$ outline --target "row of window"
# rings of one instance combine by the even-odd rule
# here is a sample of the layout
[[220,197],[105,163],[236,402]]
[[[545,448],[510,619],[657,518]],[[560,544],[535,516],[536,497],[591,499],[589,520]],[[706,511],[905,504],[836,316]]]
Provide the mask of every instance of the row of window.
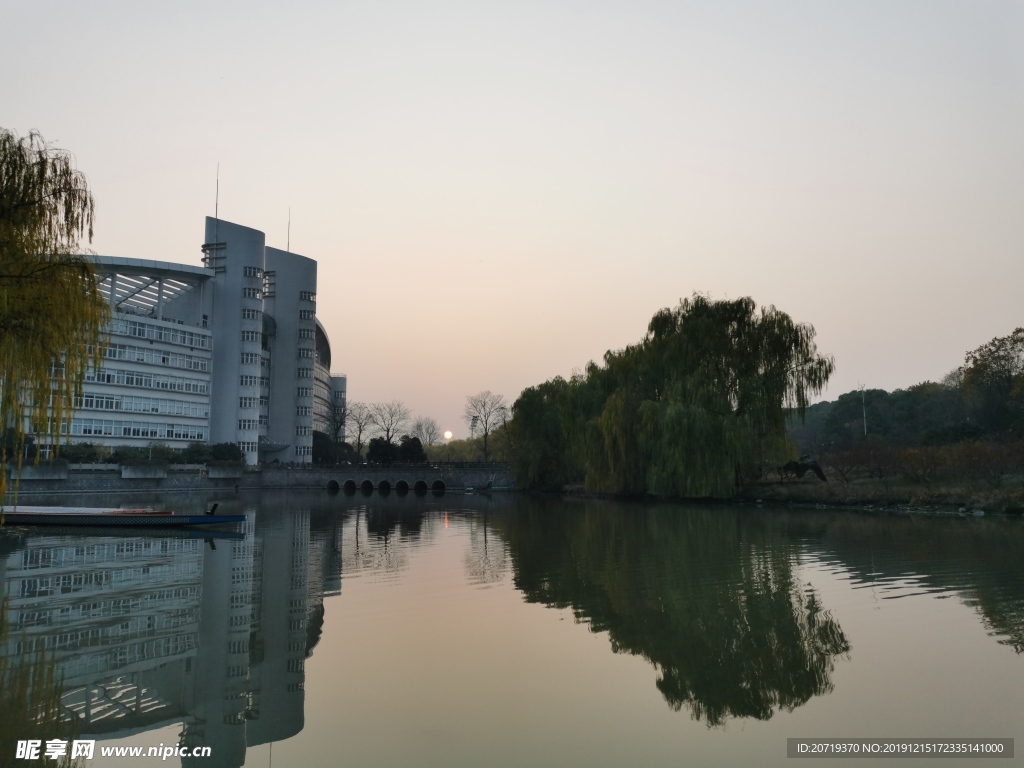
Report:
[[258,364],[265,368],[269,368],[270,362],[268,358],[264,357],[259,353],[242,352],[240,356],[240,363],[246,365],[254,365]]
[[249,298],[262,299],[264,296],[264,292],[263,288],[243,287],[242,294],[244,298]]
[[315,339],[315,330],[308,328],[301,328],[298,332],[298,338],[302,340]]
[[239,397],[239,408],[244,409],[267,406],[269,400],[267,396],[254,397],[248,396]]
[[298,358],[306,358],[310,359],[314,358],[315,351],[311,348],[298,348]]
[[244,330],[241,333],[241,340],[244,342],[262,342],[262,334],[260,331]]
[[312,397],[313,395],[312,387],[297,387],[297,397]]
[[210,358],[205,358],[146,347],[138,347],[130,345],[113,344],[106,346],[105,357],[111,359],[152,364],[198,371],[209,371]]
[[242,319],[247,320],[260,320],[262,317],[262,311],[257,309],[242,309]]
[[197,333],[190,330],[168,328],[146,322],[129,320],[119,318],[111,321],[107,328],[110,333],[171,343],[196,348],[209,349],[212,343],[210,335]]
[[268,415],[261,415],[256,419],[238,419],[238,429],[243,431],[254,430],[260,427],[268,426]]
[[301,437],[309,437],[312,433],[312,428],[309,426],[297,426],[296,429],[296,436]]
[[295,451],[294,455],[297,457],[302,457],[311,456],[312,452],[312,446],[295,446],[294,451]]
[[99,436],[132,437],[197,441],[205,441],[209,440],[208,427],[191,425],[95,419],[80,419],[76,418],[72,420],[71,432],[72,436]]
[[251,277],[262,278],[264,274],[264,270],[258,267],[247,266],[243,268],[243,273],[245,277]]
[[299,320],[311,320],[315,319],[315,310],[299,310]]
[[258,448],[258,442],[254,441],[244,441],[238,443],[240,450],[244,453],[253,453],[257,452]]
[[305,291],[300,291],[299,296],[300,301],[305,301],[316,302],[316,296],[315,292]]
[[313,374],[313,369],[309,368],[297,368],[297,378],[312,378]]
[[86,393],[75,400],[75,409],[107,410],[150,413],[185,416],[197,418],[208,418],[210,412],[208,404],[157,398],[130,396],[119,396],[90,393]]
[[97,372],[91,369],[86,373],[85,382],[92,383],[111,384],[161,390],[182,392],[194,394],[209,394],[209,381],[158,374],[124,370],[104,368]]
[[297,406],[296,411],[296,416],[312,416],[312,410],[311,406]]
[[244,387],[247,386],[252,386],[269,387],[269,377],[248,375],[240,375],[240,385]]

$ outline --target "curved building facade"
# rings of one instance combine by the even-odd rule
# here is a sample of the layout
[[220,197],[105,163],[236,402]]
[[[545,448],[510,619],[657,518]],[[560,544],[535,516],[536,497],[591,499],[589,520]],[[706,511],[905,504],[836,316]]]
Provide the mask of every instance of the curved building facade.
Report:
[[206,218],[202,267],[134,259],[98,257],[100,290],[110,303],[112,317],[104,366],[89,373],[69,426],[72,442],[92,442],[107,446],[164,444],[181,449],[191,442],[238,443],[249,465],[262,461],[310,463],[315,412],[320,411],[319,426],[328,422],[325,402],[334,404],[339,386],[344,408],[345,377],[330,376],[330,344],[325,330],[316,320],[317,264],[310,258],[266,246],[263,232],[214,218]]

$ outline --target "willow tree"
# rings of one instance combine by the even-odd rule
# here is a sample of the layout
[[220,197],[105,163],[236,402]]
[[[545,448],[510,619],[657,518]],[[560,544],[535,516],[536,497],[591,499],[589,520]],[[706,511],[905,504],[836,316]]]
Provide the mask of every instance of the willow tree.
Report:
[[[549,404],[544,415],[533,389],[525,391],[513,408],[513,426],[523,447],[548,442],[565,443],[562,480],[584,479],[588,490],[615,493],[653,493],[676,496],[729,496],[768,462],[783,463],[790,449],[786,442],[786,416],[794,412],[801,416],[814,394],[822,390],[835,366],[831,358],[817,354],[812,326],[793,322],[788,315],[771,306],[759,309],[753,300],[713,301],[699,294],[653,316],[644,340],[623,350],[606,353],[603,366],[590,364],[585,375],[574,376],[558,400],[558,426],[551,423],[554,410]],[[523,473],[520,481],[528,485],[539,473]],[[530,467],[529,457],[520,457],[516,466]]]
[[[48,442],[59,443],[62,424],[81,389],[88,366],[101,360],[101,333],[108,316],[108,307],[100,292],[92,259],[80,252],[80,240],[92,240],[95,204],[84,175],[75,168],[72,156],[52,146],[34,131],[24,138],[0,128],[0,424],[15,431],[19,469],[26,429]],[[0,492],[6,491],[6,474],[0,471]],[[5,449],[0,447],[0,461],[6,463]]]
[[647,458],[648,490],[686,496],[727,496],[739,485],[759,473],[765,461],[781,463],[789,449],[785,439],[787,415],[794,412],[801,418],[812,397],[822,390],[834,369],[833,358],[817,354],[812,325],[794,323],[788,315],[772,306],[758,308],[751,298],[717,301],[696,294],[674,310],[662,310],[652,319],[644,345],[651,378],[661,386],[656,396],[642,403],[639,412],[642,446]]

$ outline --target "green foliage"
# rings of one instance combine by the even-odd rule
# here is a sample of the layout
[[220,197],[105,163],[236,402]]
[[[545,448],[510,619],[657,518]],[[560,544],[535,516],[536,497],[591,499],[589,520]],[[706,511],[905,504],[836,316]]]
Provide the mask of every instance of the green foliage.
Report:
[[[0,422],[14,427],[20,444],[26,419],[34,433],[56,444],[60,438],[60,425],[69,417],[69,406],[81,392],[87,366],[102,361],[101,332],[109,314],[108,305],[100,293],[92,260],[77,253],[81,237],[92,238],[94,202],[84,176],[74,168],[72,156],[47,144],[37,132],[21,139],[7,130],[0,130]],[[5,490],[6,475],[0,472],[0,494]],[[1,464],[9,452],[0,453]],[[16,450],[20,467],[22,451]]]
[[141,466],[158,464],[162,465],[180,462],[180,454],[168,446],[163,444],[155,443],[145,447],[125,446],[118,446],[111,451],[111,462],[128,466]]
[[786,314],[770,306],[758,310],[752,299],[713,301],[699,294],[655,315],[642,342],[618,352],[606,352],[603,366],[591,365],[568,382],[558,378],[524,391],[514,405],[511,435],[515,448],[514,464],[519,484],[532,488],[555,488],[583,479],[588,490],[616,493],[654,493],[681,496],[730,496],[739,486],[759,476],[764,462],[780,463],[790,452],[785,436],[787,413],[802,415],[813,395],[821,391],[835,367],[831,358],[817,354],[812,326],[794,323]]
[[335,446],[330,436],[323,432],[314,430],[312,434],[312,463],[332,465],[335,463]]
[[367,453],[367,462],[375,464],[390,464],[399,461],[398,446],[390,442],[385,437],[374,437],[369,442]]
[[201,442],[195,441],[190,443],[181,453],[179,461],[186,464],[207,464],[213,460],[213,453],[211,448],[208,444]]
[[226,442],[211,445],[210,449],[213,461],[220,462],[243,462],[244,458],[241,449],[237,443]]
[[398,461],[405,463],[423,463],[427,462],[427,456],[419,438],[407,435],[402,435],[398,449]]
[[95,463],[104,461],[107,454],[106,450],[101,446],[97,444],[89,442],[70,444],[59,447],[59,457],[71,463]]
[[997,338],[967,353],[964,365],[945,378],[942,383],[926,382],[891,392],[877,389],[844,393],[833,402],[815,404],[809,410],[809,419],[802,425],[790,423],[790,435],[799,444],[801,452],[859,454],[858,445],[869,439],[875,444],[901,448],[951,445],[978,440],[1011,443],[1024,437],[1024,329],[1018,329],[1007,336]]
[[460,440],[453,439],[436,445],[422,445],[429,461],[436,462],[478,462],[482,460],[482,438],[468,438]]
[[13,427],[8,427],[4,433],[3,455],[11,462],[17,462],[19,457],[33,459],[36,455],[35,439],[30,435],[25,435],[21,433]]
[[971,414],[980,427],[987,433],[1019,437],[1024,436],[1024,328],[1018,328],[1008,336],[998,337],[968,353],[961,369],[963,395]]

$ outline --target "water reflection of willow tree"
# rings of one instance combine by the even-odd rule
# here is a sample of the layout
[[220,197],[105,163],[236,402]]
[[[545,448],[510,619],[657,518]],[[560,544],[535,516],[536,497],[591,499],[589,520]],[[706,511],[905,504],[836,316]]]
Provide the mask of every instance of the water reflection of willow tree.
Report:
[[755,519],[731,510],[648,509],[639,513],[611,503],[587,503],[574,510],[563,504],[549,509],[532,501],[517,511],[496,517],[494,527],[508,540],[516,585],[530,601],[571,609],[596,632],[607,632],[614,652],[642,655],[659,670],[658,688],[674,710],[686,706],[694,717],[716,727],[731,717],[769,718],[778,710],[791,711],[815,696],[831,692],[835,658],[850,651],[850,643],[811,587],[798,584],[792,567],[799,547]]
[[[6,596],[0,600],[0,765],[6,765],[15,758],[17,741],[22,740],[39,740],[44,746],[47,740],[62,739],[69,742],[74,736],[74,723],[64,716],[61,705],[62,683],[55,661],[42,652],[15,657],[3,652],[11,643],[18,645],[18,640],[11,638],[8,617],[8,602]],[[48,760],[46,764],[60,768],[81,765],[80,759],[71,760],[69,753],[56,760]]]

